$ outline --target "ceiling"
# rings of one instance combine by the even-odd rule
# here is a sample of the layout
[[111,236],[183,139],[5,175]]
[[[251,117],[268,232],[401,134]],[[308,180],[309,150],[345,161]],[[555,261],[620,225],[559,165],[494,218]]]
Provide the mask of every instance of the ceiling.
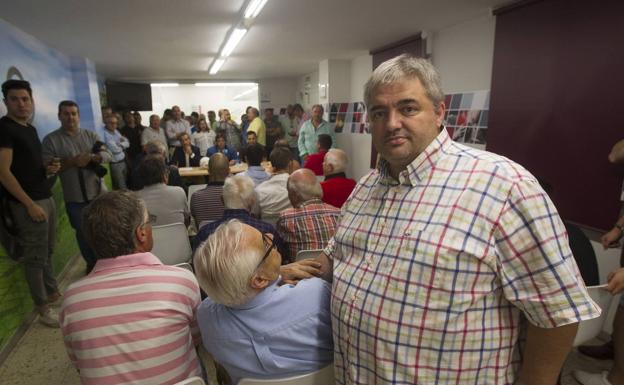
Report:
[[219,51],[229,31],[240,19],[248,0],[21,0],[2,7],[1,18],[66,54],[87,57],[95,63],[98,73],[108,78],[120,80],[173,81],[257,79],[298,76],[315,71],[322,59],[348,59],[413,35],[423,30],[436,31],[487,14],[490,9],[511,2],[503,0],[269,0],[247,33],[216,76],[209,75],[207,69]]

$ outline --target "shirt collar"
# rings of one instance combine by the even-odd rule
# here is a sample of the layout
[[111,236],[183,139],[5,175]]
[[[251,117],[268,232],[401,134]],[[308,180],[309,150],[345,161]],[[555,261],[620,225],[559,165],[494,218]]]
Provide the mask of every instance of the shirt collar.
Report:
[[233,217],[237,217],[239,218],[245,216],[245,217],[250,216],[251,216],[249,212],[247,210],[243,209],[227,209],[227,207],[224,211],[223,216],[225,218]]
[[162,263],[156,256],[149,252],[138,253],[121,256],[113,258],[98,259],[93,269],[93,273],[98,273],[98,272],[112,269],[151,265],[162,265]]
[[314,198],[316,199],[311,199],[302,203],[298,206],[298,208],[302,208],[309,205],[316,204],[321,204],[323,203],[321,199],[320,199]]
[[[398,183],[415,186],[425,178],[443,155],[448,152],[449,147],[452,145],[452,140],[449,136],[445,128],[443,128],[436,138],[426,147],[424,151],[415,158],[399,175]],[[395,184],[398,182],[389,174],[389,164],[382,158],[379,163],[378,169],[382,184]]]
[[268,302],[271,298],[274,292],[278,289],[277,285],[281,280],[281,276],[270,285],[263,290],[247,301],[239,305],[234,305],[230,308],[239,309],[251,309],[264,304]]
[[330,179],[337,178],[341,177],[346,179],[346,174],[344,172],[340,172],[338,173],[337,173],[325,176],[325,181],[329,180]]

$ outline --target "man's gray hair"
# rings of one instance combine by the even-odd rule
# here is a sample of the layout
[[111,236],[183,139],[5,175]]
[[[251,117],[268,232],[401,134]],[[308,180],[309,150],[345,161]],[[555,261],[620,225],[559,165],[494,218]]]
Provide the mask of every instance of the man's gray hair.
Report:
[[405,53],[384,62],[377,67],[365,85],[364,92],[364,99],[368,108],[370,108],[375,93],[380,86],[411,79],[418,78],[423,86],[427,96],[432,103],[436,112],[438,112],[441,104],[444,100],[445,96],[442,90],[440,77],[438,72],[428,59],[418,58]]
[[263,256],[263,250],[254,249],[242,242],[243,227],[240,221],[233,219],[220,225],[197,250],[194,257],[194,264],[197,278],[201,287],[211,299],[217,303],[229,306],[242,304],[252,296],[253,292],[250,285],[250,281]]
[[287,183],[287,188],[289,192],[294,193],[294,195],[298,197],[301,203],[314,199],[321,199],[323,195],[323,192],[320,184],[316,178],[312,179],[308,178],[295,178],[289,177]]
[[223,187],[223,202],[226,209],[244,209],[250,212],[255,203],[256,199],[253,180],[250,177],[242,175],[237,175],[226,178]]
[[345,151],[338,149],[330,149],[326,154],[323,161],[333,166],[333,172],[336,173],[345,172],[348,166],[348,157]]
[[83,211],[82,227],[87,241],[99,259],[110,258],[136,253],[137,243],[135,232],[144,223],[147,210],[143,202],[132,192],[125,190],[118,190],[101,195],[92,201]]

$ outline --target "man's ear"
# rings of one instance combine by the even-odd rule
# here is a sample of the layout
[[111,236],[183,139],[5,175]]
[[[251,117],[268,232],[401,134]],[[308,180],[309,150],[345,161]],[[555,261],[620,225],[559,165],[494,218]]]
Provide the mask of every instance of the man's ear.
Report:
[[260,274],[258,273],[254,273],[250,280],[250,284],[252,288],[257,290],[261,290],[267,287],[271,281],[265,278]]
[[147,241],[147,231],[145,227],[146,226],[139,226],[135,231],[135,236],[138,242],[142,245],[146,243]]

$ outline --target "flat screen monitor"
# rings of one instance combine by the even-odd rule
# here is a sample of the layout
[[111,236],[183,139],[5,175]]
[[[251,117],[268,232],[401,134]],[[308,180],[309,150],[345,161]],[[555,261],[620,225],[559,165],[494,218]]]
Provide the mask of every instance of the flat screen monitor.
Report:
[[115,81],[106,81],[106,89],[108,106],[112,108],[115,111],[122,111],[126,110],[139,111],[152,111],[152,101],[151,88],[150,84],[142,83],[119,82]]

